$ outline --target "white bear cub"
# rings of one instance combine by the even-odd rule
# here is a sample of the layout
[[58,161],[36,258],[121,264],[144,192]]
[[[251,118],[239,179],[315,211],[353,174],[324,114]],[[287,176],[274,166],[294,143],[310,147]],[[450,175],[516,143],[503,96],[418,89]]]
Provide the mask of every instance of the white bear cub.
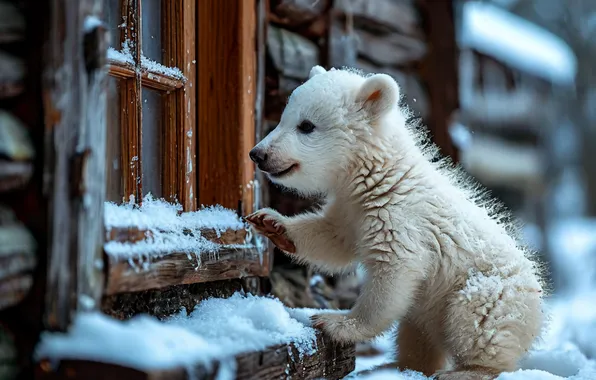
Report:
[[[309,79],[292,93],[278,126],[251,150],[250,157],[273,182],[303,194],[324,194],[326,202],[320,211],[287,217],[271,209],[261,209],[245,219],[291,257],[332,273],[346,271],[358,263],[366,269],[367,277],[355,306],[346,314],[320,314],[313,317],[314,324],[339,343],[369,340],[387,330],[394,322],[399,321],[397,341],[399,354],[395,367],[416,370],[439,379],[493,379],[501,372],[515,369],[517,362],[529,348],[541,330],[543,293],[538,266],[530,260],[506,224],[493,212],[490,204],[479,200],[477,189],[465,184],[460,173],[446,167],[444,162],[431,162],[428,149],[421,145],[420,133],[406,125],[406,111],[398,107],[400,89],[392,77],[382,74],[365,76],[354,70],[329,70],[316,66],[311,71]],[[447,357],[452,357],[453,369],[444,370]]]

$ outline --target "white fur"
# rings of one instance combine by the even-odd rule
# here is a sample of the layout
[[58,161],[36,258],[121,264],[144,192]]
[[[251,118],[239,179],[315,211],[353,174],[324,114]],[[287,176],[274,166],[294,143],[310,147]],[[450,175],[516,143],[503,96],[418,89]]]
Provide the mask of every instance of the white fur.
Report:
[[[513,369],[517,361],[530,346],[540,332],[543,289],[537,266],[516,239],[514,227],[505,222],[507,215],[499,213],[496,204],[482,195],[478,187],[444,161],[430,162],[436,151],[413,126],[406,126],[407,111],[398,107],[399,87],[390,77],[382,74],[365,76],[354,70],[336,70],[323,72],[320,67],[312,70],[310,79],[293,92],[277,128],[255,147],[267,152],[271,166],[282,169],[297,163],[299,168],[282,178],[271,178],[278,184],[304,194],[324,193],[327,201],[320,211],[287,218],[270,209],[259,210],[285,227],[287,237],[296,244],[296,259],[334,273],[343,271],[359,262],[365,267],[368,275],[357,303],[347,315],[325,314],[315,317],[325,331],[338,341],[361,341],[377,336],[397,320],[405,320],[424,334],[428,352],[443,352],[453,356],[458,369],[481,367],[499,371]],[[303,134],[296,127],[304,120],[310,120],[316,127],[311,134]]]

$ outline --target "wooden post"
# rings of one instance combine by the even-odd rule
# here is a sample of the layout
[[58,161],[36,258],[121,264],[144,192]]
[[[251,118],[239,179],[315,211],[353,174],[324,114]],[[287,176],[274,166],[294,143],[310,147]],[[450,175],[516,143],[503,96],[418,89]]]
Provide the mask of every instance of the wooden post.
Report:
[[43,87],[46,136],[46,162],[45,175],[48,180],[46,189],[50,204],[49,225],[49,241],[45,324],[48,329],[65,330],[69,324],[74,310],[94,308],[99,300],[103,286],[102,261],[104,229],[103,218],[103,207],[105,196],[105,157],[106,123],[105,59],[107,44],[105,40],[105,30],[99,21],[101,16],[102,0],[85,0],[73,3],[62,0],[53,0],[51,4],[50,31],[47,43],[47,53]]
[[256,84],[256,53],[255,49],[256,21],[256,9],[255,0],[237,1],[201,0],[198,4],[198,23],[197,57],[198,69],[198,152],[199,204],[212,204],[217,203],[245,214],[252,210],[254,167],[247,154],[255,143],[255,120],[254,115]]
[[453,1],[449,0],[442,1],[418,0],[424,20],[424,24],[428,38],[429,52],[424,62],[424,79],[428,86],[431,105],[431,113],[429,128],[434,142],[439,146],[442,154],[450,156],[456,160],[456,151],[450,139],[448,128],[451,115],[458,107],[458,88],[457,49],[455,35]]

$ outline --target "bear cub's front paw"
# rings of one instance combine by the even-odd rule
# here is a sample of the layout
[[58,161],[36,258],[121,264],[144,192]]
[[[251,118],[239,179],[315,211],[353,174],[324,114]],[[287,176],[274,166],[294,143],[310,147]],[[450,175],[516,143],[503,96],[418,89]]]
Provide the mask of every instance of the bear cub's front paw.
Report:
[[295,244],[287,237],[286,228],[283,222],[284,217],[275,210],[268,208],[264,208],[253,213],[243,218],[249,223],[260,233],[268,238],[280,249],[289,253],[295,253],[296,249]]

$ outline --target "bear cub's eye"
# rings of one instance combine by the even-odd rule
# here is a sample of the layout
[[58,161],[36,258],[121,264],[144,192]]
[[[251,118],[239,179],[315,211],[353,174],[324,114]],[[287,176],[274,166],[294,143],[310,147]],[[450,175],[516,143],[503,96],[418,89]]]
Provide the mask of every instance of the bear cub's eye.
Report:
[[309,121],[307,120],[306,120],[302,122],[302,123],[298,125],[298,129],[301,133],[308,134],[314,131],[315,127],[315,125]]

